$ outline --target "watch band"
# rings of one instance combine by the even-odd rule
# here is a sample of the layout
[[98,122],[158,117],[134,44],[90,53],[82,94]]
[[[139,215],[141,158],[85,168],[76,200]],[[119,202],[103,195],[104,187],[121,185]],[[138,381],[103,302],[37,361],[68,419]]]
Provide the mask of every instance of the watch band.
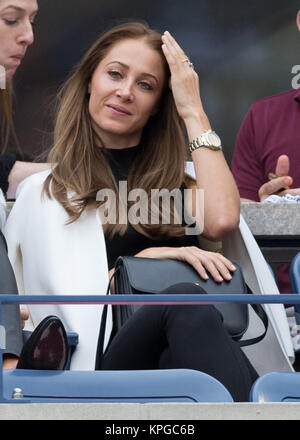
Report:
[[[189,143],[189,147],[190,153],[191,153],[197,149],[204,147],[211,149],[211,150],[216,151],[222,150],[221,141],[219,137],[214,131],[210,130],[208,130],[199,136]],[[215,139],[211,141],[207,138],[211,137]]]

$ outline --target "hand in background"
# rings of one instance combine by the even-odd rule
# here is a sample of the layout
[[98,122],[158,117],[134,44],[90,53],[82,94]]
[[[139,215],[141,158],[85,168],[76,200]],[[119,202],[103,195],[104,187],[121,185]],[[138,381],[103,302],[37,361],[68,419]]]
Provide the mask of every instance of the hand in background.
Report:
[[300,188],[292,189],[288,189],[287,187],[291,186],[293,182],[292,176],[289,176],[290,163],[288,155],[281,155],[278,159],[275,171],[275,173],[278,177],[273,179],[266,183],[261,186],[258,193],[260,201],[261,202],[271,195],[275,194],[281,197],[287,194],[296,195],[300,195]]

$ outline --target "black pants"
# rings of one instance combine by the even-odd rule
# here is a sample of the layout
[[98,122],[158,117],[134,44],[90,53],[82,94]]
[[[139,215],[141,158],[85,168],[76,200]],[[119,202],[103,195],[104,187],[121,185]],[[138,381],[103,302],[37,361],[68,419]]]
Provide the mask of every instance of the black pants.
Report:
[[[18,356],[20,353],[23,345],[20,312],[19,305],[6,304],[1,307],[1,323],[5,329],[6,333],[6,349],[2,350],[3,354],[12,354]],[[18,289],[13,269],[8,258],[7,251],[6,241],[0,230],[0,295],[2,294],[9,295],[7,294],[18,295]]]
[[104,355],[101,365],[102,370],[129,370],[186,368],[202,371],[218,379],[229,391],[235,401],[248,401],[251,385],[258,376],[256,372],[245,355],[240,348],[237,342],[233,341],[223,325],[220,313],[212,306],[202,305],[198,306],[190,305],[165,305],[140,307],[114,337]]

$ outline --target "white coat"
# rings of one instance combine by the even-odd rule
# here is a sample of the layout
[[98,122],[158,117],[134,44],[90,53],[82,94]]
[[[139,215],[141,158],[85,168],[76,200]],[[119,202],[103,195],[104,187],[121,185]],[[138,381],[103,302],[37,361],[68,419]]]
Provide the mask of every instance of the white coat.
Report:
[[[74,223],[67,225],[68,215],[58,202],[42,195],[42,187],[49,170],[31,176],[23,181],[18,188],[17,199],[6,223],[5,233],[9,250],[9,257],[15,272],[20,294],[39,295],[105,295],[108,283],[108,272],[106,250],[102,226],[96,215],[96,211],[85,211],[81,217]],[[35,328],[46,315],[55,315],[61,318],[67,330],[77,332],[79,336],[79,344],[72,358],[71,369],[84,370],[94,369],[98,336],[103,306],[99,305],[29,305],[31,322],[27,324],[26,329]]]
[[[42,187],[49,170],[33,175],[22,182],[18,189],[17,200],[9,216],[5,229],[9,250],[9,256],[16,274],[20,294],[90,294],[105,294],[108,282],[108,273],[104,235],[101,224],[95,211],[87,211],[74,223],[67,225],[68,216],[60,204],[55,200],[50,200],[45,196],[41,198]],[[61,317],[67,329],[79,333],[79,346],[72,358],[71,369],[93,369],[94,365],[99,328],[103,306],[99,305],[61,306],[63,305],[39,306],[29,306],[33,328],[47,315],[54,314]],[[245,348],[246,353],[259,374],[274,370],[292,370],[293,350],[286,315],[282,305],[268,306],[266,308],[270,323],[267,335],[261,343]],[[223,241],[224,255],[236,262],[242,267],[245,280],[255,294],[279,293],[269,268],[243,218],[241,218],[240,228]],[[250,327],[246,338],[256,336],[261,333],[255,316],[251,316]],[[106,342],[111,329],[111,314],[109,312]]]

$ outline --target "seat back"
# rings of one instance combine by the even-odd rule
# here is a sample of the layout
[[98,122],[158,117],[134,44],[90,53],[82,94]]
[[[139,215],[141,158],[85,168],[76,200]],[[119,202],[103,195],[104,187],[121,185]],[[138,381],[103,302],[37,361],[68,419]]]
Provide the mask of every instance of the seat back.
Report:
[[7,255],[7,246],[5,238],[0,231],[0,265],[1,269],[0,286],[0,294],[11,294],[15,295],[18,294],[18,290],[16,281],[13,269]]
[[[290,266],[290,279],[292,290],[293,293],[297,293],[300,294],[300,251],[293,259]],[[300,323],[300,304],[296,304],[294,305],[295,309],[295,314],[297,325],[299,325]]]
[[14,395],[14,390],[18,388],[17,397],[22,396],[31,402],[132,402],[136,403],[159,402],[233,402],[231,395],[223,385],[215,379],[208,375],[199,371],[179,369],[180,370],[153,370],[131,371],[49,371],[15,370],[4,371],[3,378],[4,398],[11,399]]
[[293,259],[291,263],[290,270],[290,278],[291,282],[292,290],[294,293],[300,293],[300,251]]
[[284,372],[280,371],[278,372],[273,372],[265,374],[256,380],[252,387],[250,394],[250,402],[300,402],[300,373],[294,372]]

